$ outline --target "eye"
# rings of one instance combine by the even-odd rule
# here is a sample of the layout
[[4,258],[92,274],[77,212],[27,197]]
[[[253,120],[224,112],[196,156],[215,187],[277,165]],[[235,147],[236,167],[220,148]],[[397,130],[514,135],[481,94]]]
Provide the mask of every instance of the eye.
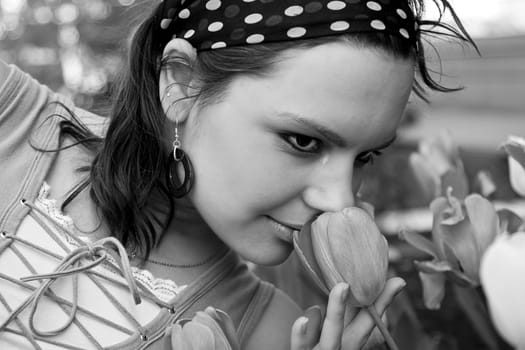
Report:
[[286,134],[282,135],[283,139],[291,146],[296,150],[301,152],[310,153],[318,153],[321,148],[321,141],[315,138],[300,134]]
[[375,158],[381,155],[383,153],[382,152],[375,150],[376,151],[372,151],[362,154],[360,154],[356,159],[356,167],[360,167],[364,166],[368,164],[373,164]]

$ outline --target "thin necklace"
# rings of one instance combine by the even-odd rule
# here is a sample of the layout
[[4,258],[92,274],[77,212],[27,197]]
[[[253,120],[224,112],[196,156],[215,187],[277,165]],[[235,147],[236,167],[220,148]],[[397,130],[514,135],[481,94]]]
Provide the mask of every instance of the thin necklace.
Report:
[[210,262],[215,258],[221,253],[225,250],[221,249],[215,252],[204,260],[200,262],[192,264],[176,264],[155,260],[151,259],[147,259],[146,261],[153,264],[172,268],[192,268],[202,266]]

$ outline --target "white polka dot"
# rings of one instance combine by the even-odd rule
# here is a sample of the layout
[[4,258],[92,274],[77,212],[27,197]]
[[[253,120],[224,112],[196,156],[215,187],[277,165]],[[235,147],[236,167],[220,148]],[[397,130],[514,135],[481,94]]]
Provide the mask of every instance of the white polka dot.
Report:
[[397,9],[396,11],[399,16],[404,19],[407,19],[407,15],[405,11],[401,9]]
[[163,19],[161,22],[161,28],[163,29],[167,29],[171,23],[172,21],[172,19]]
[[225,42],[221,41],[217,42],[216,42],[211,45],[211,49],[216,49],[223,48],[227,46]]
[[178,18],[184,19],[189,18],[190,14],[190,11],[188,9],[184,9],[180,11],[178,16],[180,17]]
[[376,11],[381,11],[382,9],[381,5],[378,3],[374,1],[368,1],[367,4],[366,4],[369,9]]
[[295,6],[290,6],[287,8],[286,8],[285,12],[284,12],[286,16],[292,17],[301,15],[303,13],[304,9],[303,7],[298,5],[293,5]]
[[243,2],[249,3],[254,1],[256,0],[243,0]]
[[221,1],[219,0],[209,0],[206,4],[206,8],[211,11],[216,10],[221,7]]
[[407,39],[411,38],[410,37],[410,36],[407,30],[403,28],[402,27],[399,31],[401,35]]
[[195,33],[195,30],[191,29],[189,29],[189,31],[188,29],[184,35],[184,38],[189,39],[187,38],[191,38]]
[[287,32],[287,36],[291,38],[298,38],[304,36],[306,33],[306,29],[302,27],[292,27],[294,28],[290,28]]
[[250,44],[255,44],[260,43],[264,41],[264,36],[261,34],[253,34],[249,36],[248,36],[246,40],[247,43]]
[[333,31],[342,31],[347,30],[350,26],[348,22],[344,21],[335,21],[330,25],[330,29]]
[[263,18],[263,16],[259,13],[254,13],[245,17],[244,21],[248,24],[254,24],[260,22]]
[[346,4],[342,1],[331,1],[327,4],[327,8],[335,11],[344,9],[346,6]]
[[219,21],[218,21],[211,23],[208,27],[208,31],[212,32],[216,32],[221,30],[223,27],[223,23]]
[[378,20],[372,20],[370,24],[372,28],[376,29],[377,30],[385,30],[386,28],[385,24],[382,21]]

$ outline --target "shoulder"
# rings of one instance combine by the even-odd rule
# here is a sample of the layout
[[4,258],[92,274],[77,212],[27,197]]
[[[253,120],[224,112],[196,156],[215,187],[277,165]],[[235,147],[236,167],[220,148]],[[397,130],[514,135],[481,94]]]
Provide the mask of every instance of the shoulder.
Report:
[[245,349],[250,350],[263,349],[286,350],[290,350],[290,340],[291,328],[294,321],[304,313],[299,307],[289,296],[279,289],[275,289],[275,292],[259,322],[258,326],[256,327],[246,345]]

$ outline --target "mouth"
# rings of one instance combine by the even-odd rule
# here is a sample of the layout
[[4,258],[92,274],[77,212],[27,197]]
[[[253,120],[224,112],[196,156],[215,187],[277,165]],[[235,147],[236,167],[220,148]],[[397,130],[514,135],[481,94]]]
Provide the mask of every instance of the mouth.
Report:
[[295,231],[300,231],[302,227],[302,225],[297,225],[280,221],[273,218],[269,216],[265,216],[272,224],[285,240],[291,243],[293,242],[293,235]]

